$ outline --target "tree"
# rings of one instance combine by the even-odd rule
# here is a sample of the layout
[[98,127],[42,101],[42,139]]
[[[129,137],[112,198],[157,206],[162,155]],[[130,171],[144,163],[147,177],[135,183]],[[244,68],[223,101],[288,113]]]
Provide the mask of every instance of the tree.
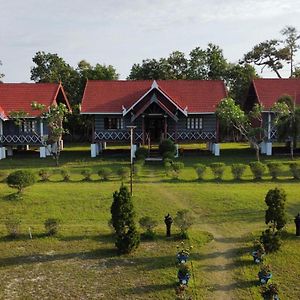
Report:
[[277,129],[278,139],[283,140],[290,139],[290,150],[291,158],[294,159],[294,148],[296,148],[297,143],[297,139],[300,134],[300,107],[297,107],[292,97],[288,95],[282,95],[275,104],[272,109],[275,114],[275,119],[274,121]]
[[25,170],[18,170],[8,175],[7,179],[7,183],[9,187],[14,188],[18,190],[18,194],[21,194],[26,187],[33,185],[36,181],[36,179],[33,173],[29,171]]
[[259,77],[256,72],[255,68],[249,64],[234,64],[230,63],[227,68],[225,76],[225,81],[227,86],[229,90],[229,96],[235,100],[238,104],[242,105],[245,101],[248,94],[249,88],[252,80]]
[[232,98],[224,98],[218,105],[216,110],[216,114],[222,124],[227,127],[231,127],[235,129],[240,133],[242,137],[246,139],[255,150],[257,159],[259,162],[259,145],[261,141],[260,137],[262,132],[263,132],[263,128],[259,127],[255,127],[253,124],[253,120],[257,120],[261,122],[262,118],[261,112],[262,108],[260,105],[256,104],[253,109],[247,115]]
[[271,70],[275,72],[278,78],[282,78],[279,72],[283,67],[290,59],[290,51],[289,47],[282,47],[280,41],[275,39],[271,40],[267,40],[258,44],[254,46],[252,50],[245,54],[243,58],[240,63],[247,63],[251,64],[252,63],[258,66],[262,66],[262,71],[266,67],[270,68]]
[[180,229],[182,239],[183,238],[188,238],[188,235],[187,230],[192,226],[194,222],[194,218],[190,211],[186,210],[188,209],[182,209],[184,210],[177,211],[174,221],[175,225]]
[[139,234],[136,229],[134,218],[135,215],[131,197],[127,187],[121,184],[119,191],[115,191],[113,195],[113,202],[111,206],[112,224],[115,230],[116,234],[116,242],[115,244],[120,254],[130,253],[130,252],[138,247],[140,240]]
[[61,142],[63,134],[67,133],[63,126],[63,122],[64,122],[69,111],[65,104],[61,103],[57,105],[51,105],[47,110],[45,105],[37,103],[38,102],[33,102],[31,106],[35,110],[39,110],[43,112],[41,116],[45,121],[48,127],[49,132],[48,133],[48,137],[45,143],[51,145],[51,153],[56,161],[56,166],[59,166],[59,160],[61,149]]
[[298,39],[299,41],[300,37],[296,28],[292,26],[287,26],[281,30],[281,34],[286,37],[284,41],[283,41],[289,49],[290,59],[290,77],[292,77],[294,72],[294,58],[295,54],[298,50],[300,47],[298,44],[297,46],[297,41]]
[[284,190],[279,188],[277,188],[269,190],[265,198],[265,203],[266,203],[268,207],[265,213],[265,223],[267,224],[271,223],[271,226],[273,230],[274,233],[275,229],[279,230],[282,229],[285,225],[287,221],[286,213],[285,212],[285,208],[286,194]]

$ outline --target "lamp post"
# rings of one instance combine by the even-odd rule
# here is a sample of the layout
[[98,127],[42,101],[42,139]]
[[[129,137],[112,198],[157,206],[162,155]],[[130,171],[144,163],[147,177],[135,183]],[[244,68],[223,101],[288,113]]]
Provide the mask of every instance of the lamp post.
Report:
[[131,197],[133,194],[133,132],[136,127],[137,126],[127,126],[128,129],[130,129],[130,191]]

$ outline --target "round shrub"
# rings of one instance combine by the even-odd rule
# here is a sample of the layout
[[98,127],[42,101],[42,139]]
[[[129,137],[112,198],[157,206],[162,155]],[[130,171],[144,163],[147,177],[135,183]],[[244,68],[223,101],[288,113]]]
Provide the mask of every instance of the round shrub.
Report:
[[128,167],[122,167],[118,169],[117,172],[118,176],[123,180],[126,180],[124,179],[129,178],[130,174],[130,168]]
[[217,163],[211,163],[210,166],[211,169],[215,179],[218,180],[222,180],[224,174],[225,168],[225,164],[223,163],[219,163],[215,162]]
[[66,182],[70,181],[70,172],[68,170],[64,169],[63,168],[60,172],[64,182]]
[[84,178],[83,179],[83,181],[91,181],[92,170],[90,169],[85,169],[81,171],[81,174]]
[[135,156],[137,160],[144,160],[148,155],[148,149],[144,148],[145,147],[141,147],[137,149],[135,153]]
[[21,221],[20,219],[16,217],[10,216],[5,221],[5,225],[7,230],[8,236],[8,237],[13,238],[17,238],[20,234],[20,227]]
[[182,162],[174,162],[171,164],[172,174],[173,178],[178,179],[179,176],[181,171],[184,169],[184,163]]
[[270,229],[266,229],[266,230],[262,232],[262,234],[260,238],[261,243],[263,244],[265,249],[267,253],[274,252],[280,249],[280,247],[282,243],[281,236],[281,232],[279,231],[274,232]]
[[139,221],[140,226],[145,230],[144,237],[149,239],[153,239],[155,236],[154,228],[158,225],[158,222],[151,218],[152,217],[146,216],[144,217],[142,217]]
[[194,217],[191,212],[186,209],[182,209],[184,210],[177,211],[176,216],[174,219],[174,222],[176,226],[180,229],[182,239],[183,238],[188,238],[188,235],[187,230],[193,225],[194,221]]
[[266,169],[266,167],[263,163],[259,162],[251,162],[249,165],[252,173],[255,180],[261,180],[264,173]]
[[167,159],[173,160],[175,156],[174,153],[175,152],[164,152],[162,155],[162,156],[164,160]]
[[270,162],[272,163],[268,163],[267,165],[269,172],[270,176],[271,174],[272,179],[277,179],[280,174],[282,170],[282,164],[277,162]]
[[45,220],[44,224],[46,232],[47,235],[51,236],[57,234],[59,229],[60,220],[55,218],[47,218],[49,219]]
[[232,174],[234,179],[237,180],[241,180],[242,177],[245,172],[245,171],[247,167],[245,164],[238,163],[236,164],[232,164],[231,169]]
[[295,162],[291,163],[290,162],[289,167],[291,172],[294,179],[300,179],[300,164]]
[[24,189],[25,188],[32,185],[36,182],[36,178],[34,174],[30,171],[26,170],[21,170],[11,173],[7,178],[7,182],[8,186],[14,188],[18,190],[18,193],[22,193]]
[[49,181],[49,179],[52,174],[52,172],[48,169],[41,169],[38,174],[43,182]]
[[199,163],[197,164],[196,165],[195,163],[194,168],[197,174],[198,178],[198,180],[203,180],[204,175],[206,170],[206,165]]
[[102,167],[104,168],[99,169],[98,174],[100,178],[106,181],[108,181],[111,175],[112,175],[112,171],[111,169],[107,167]]
[[162,141],[159,145],[159,151],[161,155],[162,155],[167,152],[173,153],[174,156],[176,152],[176,147],[174,143],[174,142],[169,139],[164,139],[166,140],[162,140]]

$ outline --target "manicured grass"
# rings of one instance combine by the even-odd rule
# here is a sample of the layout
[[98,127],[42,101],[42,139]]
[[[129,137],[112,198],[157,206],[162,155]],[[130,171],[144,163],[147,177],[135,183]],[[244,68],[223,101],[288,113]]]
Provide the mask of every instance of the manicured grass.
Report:
[[[163,168],[159,165],[144,165],[140,178],[135,179],[133,199],[137,217],[150,216],[159,222],[157,239],[153,241],[142,241],[140,248],[132,254],[120,257],[116,254],[113,237],[107,224],[110,217],[110,207],[112,200],[112,194],[120,185],[120,179],[115,175],[111,181],[103,182],[94,174],[92,182],[81,182],[80,170],[91,167],[95,172],[102,166],[108,166],[115,170],[121,165],[128,165],[127,153],[91,160],[85,147],[78,147],[76,151],[68,150],[62,154],[62,168],[70,169],[72,181],[67,183],[62,182],[59,174],[52,175],[51,182],[39,182],[25,191],[23,201],[10,201],[7,196],[14,191],[1,182],[0,186],[0,298],[25,299],[174,299],[174,288],[176,280],[176,245],[181,242],[176,238],[177,229],[173,226],[173,238],[169,239],[164,238],[165,229],[163,221],[165,215],[169,213],[174,216],[178,210],[186,208],[192,211],[195,216],[195,223],[190,232],[190,242],[194,247],[192,254],[195,278],[190,284],[190,291],[196,299],[214,299],[214,292],[225,290],[238,299],[260,299],[257,278],[258,267],[253,264],[250,254],[252,242],[266,226],[264,223],[265,195],[269,189],[279,186],[285,189],[288,195],[287,208],[289,223],[283,247],[278,253],[267,256],[267,260],[272,264],[274,272],[274,281],[279,283],[283,299],[298,299],[300,295],[298,285],[300,262],[299,240],[294,237],[293,217],[300,211],[300,182],[291,180],[287,167],[278,181],[272,181],[267,173],[262,182],[253,182],[249,168],[241,182],[234,182],[228,166],[223,182],[215,182],[209,170],[203,182],[198,182],[192,166],[198,162],[209,164],[216,161],[224,162],[229,166],[232,162],[240,161],[244,163],[254,160],[254,154],[246,148],[234,156],[236,150],[230,149],[218,158],[199,153],[181,158],[186,167],[177,181],[166,177]],[[54,168],[54,162],[49,158],[42,160],[30,157],[23,159],[15,158],[1,161],[0,168],[9,172],[15,169],[29,168],[36,172],[43,167]],[[235,277],[235,285],[218,286],[209,272],[219,269],[209,259],[221,257],[225,260],[233,256],[233,262],[224,265],[225,271]],[[22,223],[22,237],[14,241],[6,238],[6,230],[3,224],[8,215],[20,216]],[[59,218],[62,222],[60,233],[57,237],[45,237],[43,223],[49,217]],[[225,249],[217,251],[213,250],[212,234],[218,237],[215,240]],[[263,161],[279,160],[286,164],[290,159],[276,156]],[[29,240],[29,226],[34,238]],[[229,244],[234,245],[228,250],[225,246]]]

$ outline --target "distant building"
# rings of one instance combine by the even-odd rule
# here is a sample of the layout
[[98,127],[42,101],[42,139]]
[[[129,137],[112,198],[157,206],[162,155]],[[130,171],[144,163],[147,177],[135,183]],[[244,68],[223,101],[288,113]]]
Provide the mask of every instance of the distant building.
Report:
[[[31,146],[40,147],[40,156],[45,157],[47,153],[46,149],[48,129],[47,125],[41,117],[41,112],[37,110],[33,110],[31,106],[32,102],[36,102],[44,105],[48,108],[52,105],[63,103],[70,109],[68,101],[62,86],[61,84],[51,83],[0,83],[0,159],[13,155],[13,150],[18,147],[29,147]],[[21,123],[18,127],[10,116],[10,113],[21,111],[25,113]]]
[[276,103],[281,96],[286,95],[290,95],[297,105],[300,105],[300,79],[256,79],[252,81],[247,98],[244,105],[245,110],[247,111],[251,110],[255,103],[260,103],[263,107],[263,122],[262,126],[266,129],[266,136],[265,136],[261,146],[261,152],[271,156],[272,153],[272,143],[277,140],[276,132],[276,128],[274,126],[274,114],[271,110],[272,106]]
[[162,80],[152,81],[148,80],[138,81],[119,81],[88,81],[85,88],[81,108],[81,114],[90,115],[93,119],[94,125],[91,149],[91,156],[95,157],[105,146],[107,142],[115,142],[129,144],[130,140],[130,133],[127,126],[132,125],[136,126],[134,133],[134,144],[147,145],[157,144],[163,139],[170,139],[177,143],[188,142],[192,143],[209,142],[214,146],[215,154],[219,156],[218,133],[218,125],[215,113],[216,107],[220,100],[228,95],[223,81],[217,80]]

